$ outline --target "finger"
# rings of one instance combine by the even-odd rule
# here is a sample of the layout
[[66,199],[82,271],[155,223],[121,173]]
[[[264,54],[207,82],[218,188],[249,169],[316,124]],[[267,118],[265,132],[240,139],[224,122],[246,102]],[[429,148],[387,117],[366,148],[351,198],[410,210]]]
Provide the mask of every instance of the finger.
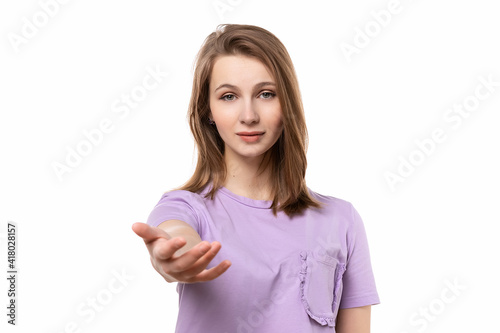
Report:
[[133,231],[147,243],[151,242],[159,238],[171,239],[169,238],[171,238],[169,234],[163,230],[159,228],[155,227],[153,227],[145,223],[137,222],[132,225],[132,227]]
[[151,256],[158,260],[166,260],[171,258],[175,252],[186,244],[186,240],[180,237],[177,237],[167,240],[163,238],[160,238],[146,245],[150,251]]
[[213,280],[223,274],[231,266],[231,262],[229,260],[225,260],[216,266],[207,270],[202,271],[201,273],[197,275],[188,282],[189,283],[210,281]]
[[182,276],[187,277],[185,278],[190,278],[195,276],[204,270],[205,270],[208,265],[214,258],[217,254],[221,248],[221,244],[215,241],[210,245],[212,245],[211,249],[201,257],[187,269],[182,272]]
[[208,241],[202,241],[186,252],[180,256],[175,258],[172,258],[170,262],[165,263],[165,269],[166,269],[173,273],[179,273],[191,268],[192,265],[194,264],[210,250],[212,246]]

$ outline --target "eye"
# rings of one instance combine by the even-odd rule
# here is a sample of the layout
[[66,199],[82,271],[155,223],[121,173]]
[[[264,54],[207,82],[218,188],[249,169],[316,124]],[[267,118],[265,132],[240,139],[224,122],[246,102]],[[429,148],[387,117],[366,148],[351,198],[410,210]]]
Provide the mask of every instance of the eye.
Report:
[[[223,96],[219,99],[226,101],[233,101],[235,97],[236,96],[232,94],[228,94]],[[230,97],[232,98],[227,98]]]
[[276,94],[272,92],[268,91],[261,93],[260,97],[261,95],[263,98],[264,99],[270,99],[276,96]]

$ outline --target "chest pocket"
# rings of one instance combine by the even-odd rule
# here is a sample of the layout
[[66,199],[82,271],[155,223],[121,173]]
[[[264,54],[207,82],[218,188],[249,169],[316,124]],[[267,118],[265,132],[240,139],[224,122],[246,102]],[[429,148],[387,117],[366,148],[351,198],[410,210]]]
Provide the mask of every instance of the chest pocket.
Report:
[[301,263],[300,278],[300,293],[302,302],[306,311],[310,317],[320,324],[334,327],[340,303],[343,286],[342,278],[346,268],[344,263],[340,262],[335,258],[326,254],[320,255],[310,251],[302,251],[300,254]]

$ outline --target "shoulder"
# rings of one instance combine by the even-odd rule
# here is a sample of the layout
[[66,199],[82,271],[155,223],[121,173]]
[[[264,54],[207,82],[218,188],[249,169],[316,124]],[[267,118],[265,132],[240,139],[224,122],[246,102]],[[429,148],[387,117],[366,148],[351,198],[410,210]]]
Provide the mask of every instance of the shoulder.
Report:
[[186,206],[195,207],[200,205],[204,205],[205,198],[201,193],[197,193],[185,190],[169,190],[171,191],[164,192],[159,201],[158,204],[175,203],[181,204],[185,204]]
[[328,209],[328,210],[333,209],[337,211],[341,210],[342,211],[346,211],[350,213],[353,208],[353,206],[350,201],[336,197],[319,193],[312,190],[308,187],[309,192],[312,197],[323,204],[323,208]]
[[355,227],[359,224],[360,217],[356,209],[353,204],[349,201],[344,199],[329,195],[321,194],[311,190],[312,189],[308,188],[311,196],[322,204],[322,208],[313,208],[313,214],[318,214],[328,219],[333,219],[342,225],[349,229]]
[[156,226],[162,222],[171,219],[181,220],[189,224],[198,231],[200,230],[200,224],[206,214],[206,206],[204,198],[200,194],[185,190],[172,190],[164,193],[153,209],[148,218],[147,223]]

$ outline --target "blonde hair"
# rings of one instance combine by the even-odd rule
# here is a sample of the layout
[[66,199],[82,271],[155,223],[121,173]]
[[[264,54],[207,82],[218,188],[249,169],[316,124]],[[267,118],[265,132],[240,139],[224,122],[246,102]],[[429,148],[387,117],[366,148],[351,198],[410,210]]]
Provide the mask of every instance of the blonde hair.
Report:
[[271,206],[274,215],[283,210],[288,216],[299,214],[305,209],[311,207],[320,207],[321,203],[311,197],[306,186],[305,175],[307,165],[306,154],[308,139],[302,102],[295,70],[290,57],[285,47],[277,37],[263,28],[251,25],[231,24],[220,24],[205,40],[195,59],[195,64],[192,93],[188,110],[188,120],[198,151],[197,165],[193,175],[185,184],[177,189],[199,192],[212,181],[212,189],[205,195],[213,199],[216,192],[224,183],[227,172],[224,160],[224,143],[215,126],[209,124],[208,116],[210,112],[209,97],[209,82],[214,63],[217,57],[229,55],[242,55],[255,58],[265,65],[275,79],[277,93],[282,111],[283,131],[278,140],[266,153],[260,166],[262,170],[269,166],[271,174],[271,197],[273,198]]

